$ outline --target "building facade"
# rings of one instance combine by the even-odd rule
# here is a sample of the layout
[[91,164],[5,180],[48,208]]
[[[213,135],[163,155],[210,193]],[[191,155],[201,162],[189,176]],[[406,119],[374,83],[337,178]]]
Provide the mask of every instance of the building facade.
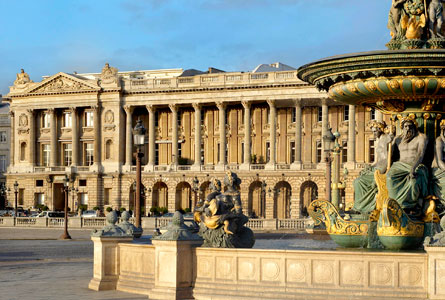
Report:
[[[10,148],[10,125],[9,104],[2,101],[0,103],[0,209],[4,209],[7,205],[6,200],[6,174],[7,168],[9,164]],[[0,100],[3,100],[2,96],[0,94]]]
[[380,113],[360,107],[338,105],[313,87],[299,80],[294,70],[271,72],[208,72],[197,75],[180,69],[122,72],[106,64],[101,73],[81,74],[59,73],[34,83],[22,69],[7,96],[11,112],[11,161],[7,175],[7,184],[10,189],[16,180],[19,184],[19,205],[29,208],[43,203],[53,210],[63,210],[63,180],[66,174],[70,179],[69,207],[75,209],[80,205],[132,209],[134,205],[135,160],[132,130],[139,119],[147,129],[144,151],[142,180],[144,189],[143,205],[146,213],[152,207],[166,207],[170,210],[192,208],[197,198],[205,197],[209,192],[210,180],[215,177],[221,180],[227,170],[235,171],[242,180],[240,188],[244,212],[249,215],[267,218],[298,218],[305,214],[308,204],[319,195],[323,197],[325,189],[325,153],[323,149],[322,137],[329,127],[341,133],[340,142],[343,147],[340,162],[349,169],[343,198],[346,206],[351,206],[352,196],[351,182],[361,168],[373,159],[373,136],[367,125],[371,119],[383,119]]

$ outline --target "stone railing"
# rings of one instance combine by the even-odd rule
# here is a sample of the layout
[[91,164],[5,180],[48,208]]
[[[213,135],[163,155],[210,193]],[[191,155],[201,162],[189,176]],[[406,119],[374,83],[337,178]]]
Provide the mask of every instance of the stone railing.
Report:
[[[253,230],[257,231],[288,230],[302,230],[306,228],[306,225],[309,219],[249,219],[247,226]],[[43,218],[21,217],[16,218],[12,217],[0,217],[0,227],[44,227],[64,227],[64,218]],[[71,228],[103,228],[106,224],[106,218],[104,217],[85,218],[73,217],[68,217],[68,226]],[[152,230],[156,228],[164,228],[171,222],[172,218],[170,217],[142,217],[142,227],[147,230]],[[185,218],[185,222],[187,225],[191,225],[193,218]],[[132,217],[129,221],[132,223],[136,221]]]
[[265,168],[265,164],[250,164],[250,170],[264,170]]
[[232,73],[204,74],[191,77],[176,77],[160,79],[153,78],[141,79],[123,79],[123,85],[125,90],[141,90],[148,89],[192,87],[196,88],[214,86],[228,86],[261,83],[261,84],[268,83],[279,83],[290,82],[304,85],[306,84],[297,78],[297,71],[285,71],[283,72],[248,73],[240,73],[236,72]]

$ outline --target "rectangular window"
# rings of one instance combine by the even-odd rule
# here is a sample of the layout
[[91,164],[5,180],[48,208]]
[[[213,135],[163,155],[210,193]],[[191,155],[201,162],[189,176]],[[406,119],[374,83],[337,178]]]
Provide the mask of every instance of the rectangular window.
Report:
[[177,115],[177,124],[179,128],[181,125],[181,119],[182,115],[181,111],[178,110]]
[[87,186],[87,180],[85,179],[79,179],[79,186],[83,187]]
[[63,119],[63,127],[72,127],[72,116],[71,112],[64,112]]
[[244,163],[244,150],[245,152],[244,147],[244,142],[242,142],[241,145],[241,163]]
[[85,143],[84,146],[84,165],[89,166],[93,165],[94,159],[94,147],[93,143]]
[[229,162],[229,143],[227,143],[225,149],[225,160],[228,164]]
[[38,187],[43,187],[43,180],[36,180],[35,186]]
[[79,193],[80,203],[82,205],[88,205],[88,194],[86,193]]
[[63,159],[64,163],[64,166],[70,166],[72,162],[72,144],[68,144],[67,142],[67,144],[63,144],[63,149],[64,155]]
[[6,143],[7,139],[6,131],[0,131],[0,143]]
[[344,106],[343,121],[349,121],[349,106]]
[[45,128],[50,128],[50,114],[48,113],[44,113],[42,123],[42,127]]
[[38,205],[45,205],[45,194],[43,193],[35,193],[35,204]]
[[0,155],[0,172],[5,172],[6,170],[6,155]]
[[375,140],[371,139],[370,141],[369,139],[369,163],[373,163],[375,159]]
[[201,126],[204,126],[205,122],[205,110],[203,109],[202,108],[200,112],[201,114]]
[[217,146],[217,160],[219,164],[220,161],[220,144],[218,141]]
[[290,144],[290,163],[293,163],[295,161],[295,157],[296,153],[295,152],[296,150],[295,145],[295,141],[291,141]]
[[111,194],[111,188],[105,188],[104,191],[104,205],[108,205],[110,204]]
[[347,162],[347,152],[348,150],[347,145],[347,141],[344,141],[342,144],[341,157],[341,161],[340,163],[342,164]]
[[322,116],[322,107],[318,107],[317,122],[322,122],[323,117]]
[[42,147],[42,166],[49,166],[50,160],[50,155],[51,151],[50,146],[49,144],[43,144]]
[[201,143],[200,154],[201,152],[201,160],[200,158],[201,164],[204,164],[204,143]]
[[155,165],[159,165],[159,145],[157,142],[155,145]]
[[266,162],[267,164],[270,160],[270,142],[266,142]]
[[18,200],[18,205],[24,205],[24,190],[26,189],[21,188],[19,189]]
[[296,110],[295,108],[291,108],[291,122],[294,123],[296,122]]
[[85,111],[85,127],[93,127],[94,125],[94,115],[93,111]]
[[178,159],[182,157],[182,143],[178,143]]
[[321,162],[322,152],[322,145],[321,141],[317,141],[316,144],[316,163],[320,163]]
[[371,120],[375,120],[376,118],[376,112],[374,108],[371,108],[370,114],[370,118]]

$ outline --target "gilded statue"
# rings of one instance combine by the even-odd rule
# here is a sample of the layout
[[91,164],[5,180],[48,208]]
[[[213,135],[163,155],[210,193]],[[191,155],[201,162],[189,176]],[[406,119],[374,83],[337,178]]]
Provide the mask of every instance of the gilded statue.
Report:
[[354,193],[354,206],[350,213],[358,212],[363,214],[367,214],[373,211],[376,207],[376,203],[375,198],[378,192],[377,185],[375,179],[375,172],[378,171],[382,174],[386,173],[388,158],[388,144],[391,143],[394,137],[392,133],[385,133],[385,129],[387,128],[386,123],[381,121],[373,121],[370,125],[372,131],[375,139],[375,158],[373,163],[360,172],[360,176],[353,181]]
[[30,83],[34,82],[31,80],[30,79],[29,75],[23,70],[25,69],[21,69],[21,72],[16,74],[16,80],[14,81],[14,85],[20,85]]
[[422,163],[427,145],[428,140],[426,136],[418,131],[418,125],[413,116],[409,116],[401,119],[401,124],[402,134],[396,137],[392,143],[392,164],[387,174],[387,186],[389,198],[396,200],[403,209],[409,214],[413,215],[420,214],[423,201],[428,195],[428,168]]
[[388,24],[392,38],[395,39],[402,37],[403,35],[400,23],[401,21],[402,16],[404,13],[404,7],[403,9],[404,3],[408,0],[393,0],[392,3],[390,10]]
[[224,183],[227,192],[221,193],[221,185],[219,181],[215,179],[211,181],[211,186],[212,192],[209,194],[204,202],[199,202],[194,210],[195,220],[199,225],[199,234],[204,240],[203,247],[228,248],[252,248],[255,242],[252,230],[245,226],[249,219],[243,214],[242,210],[240,194],[238,189],[241,181],[235,173],[229,171],[225,174]]

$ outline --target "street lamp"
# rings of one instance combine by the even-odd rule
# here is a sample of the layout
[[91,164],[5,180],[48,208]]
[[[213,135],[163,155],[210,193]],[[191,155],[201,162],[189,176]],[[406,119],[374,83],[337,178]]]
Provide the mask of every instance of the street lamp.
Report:
[[66,174],[63,180],[63,183],[65,195],[64,215],[64,233],[58,238],[61,239],[65,240],[67,239],[71,239],[71,238],[68,232],[68,203],[69,183],[69,179],[67,175]]
[[340,132],[336,132],[333,134],[335,138],[335,142],[333,150],[332,149],[333,154],[333,158],[334,168],[333,173],[332,194],[332,203],[337,209],[339,208],[340,198],[340,188],[342,188],[342,185],[340,183],[340,159],[341,151],[342,147],[340,145],[338,141],[340,136]]
[[262,193],[261,198],[261,206],[260,213],[259,217],[265,218],[265,212],[266,194],[266,190],[267,184],[265,180],[264,179],[261,183],[261,189]]
[[17,181],[16,180],[14,184],[13,187],[14,185],[15,201],[15,217],[18,217],[17,212],[17,204],[18,196],[18,192],[19,188],[18,190],[19,185]]
[[[198,201],[197,200],[197,193],[199,189],[199,181],[197,177],[195,176],[193,181],[193,185],[194,197],[195,198],[194,201],[195,205],[196,205]],[[191,207],[190,207],[191,209],[193,208]]]
[[325,196],[327,201],[331,202],[331,163],[332,161],[330,153],[334,147],[335,137],[332,132],[332,131],[331,127],[329,129],[323,137],[324,149],[325,153],[326,173],[326,194]]
[[135,226],[142,230],[141,225],[141,159],[144,155],[141,148],[145,143],[145,136],[146,130],[142,123],[142,120],[139,119],[136,124],[133,130],[134,141],[134,145],[135,145],[137,149],[136,158],[136,196],[135,215],[136,219]]

